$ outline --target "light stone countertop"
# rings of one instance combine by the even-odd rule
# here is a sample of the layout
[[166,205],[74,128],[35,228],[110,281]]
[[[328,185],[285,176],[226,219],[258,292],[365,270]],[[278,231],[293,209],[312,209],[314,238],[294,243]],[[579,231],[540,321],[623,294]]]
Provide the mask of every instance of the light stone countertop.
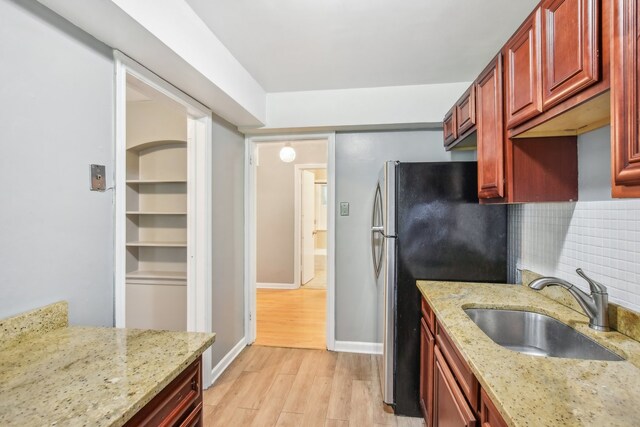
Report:
[[45,425],[76,426],[119,426],[125,423],[213,343],[216,334],[88,327],[62,327],[32,335],[0,347],[0,425],[39,426]]
[[[509,426],[598,426],[636,426],[640,421],[640,343],[617,332],[602,333],[590,330],[586,316],[523,286],[453,282],[418,281],[418,287],[432,307],[438,319]],[[534,311],[551,316],[578,330],[626,359],[618,362],[567,359],[531,356],[509,350],[493,342],[464,312],[464,308],[497,308]]]

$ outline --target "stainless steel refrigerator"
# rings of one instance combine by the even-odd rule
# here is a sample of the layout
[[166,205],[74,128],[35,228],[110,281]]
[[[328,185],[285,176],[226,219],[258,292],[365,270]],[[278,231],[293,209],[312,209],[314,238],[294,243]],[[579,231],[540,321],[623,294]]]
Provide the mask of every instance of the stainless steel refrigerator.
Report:
[[420,416],[419,398],[420,316],[420,295],[415,280],[424,279],[478,282],[506,282],[507,258],[507,224],[506,205],[480,205],[477,196],[477,162],[405,163],[389,161],[384,163],[375,192],[372,216],[371,245],[373,272],[377,278],[378,306],[381,314],[378,330],[384,345],[384,354],[382,387],[384,401],[393,406],[397,415]]

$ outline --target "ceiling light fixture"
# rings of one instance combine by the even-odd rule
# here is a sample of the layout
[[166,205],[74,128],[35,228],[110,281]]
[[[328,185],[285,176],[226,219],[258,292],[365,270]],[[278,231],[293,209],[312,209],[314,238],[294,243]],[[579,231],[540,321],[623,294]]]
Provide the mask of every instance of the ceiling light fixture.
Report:
[[281,149],[279,153],[280,160],[286,163],[289,163],[294,161],[296,157],[296,153],[294,149],[291,145],[290,143],[285,143],[285,144]]

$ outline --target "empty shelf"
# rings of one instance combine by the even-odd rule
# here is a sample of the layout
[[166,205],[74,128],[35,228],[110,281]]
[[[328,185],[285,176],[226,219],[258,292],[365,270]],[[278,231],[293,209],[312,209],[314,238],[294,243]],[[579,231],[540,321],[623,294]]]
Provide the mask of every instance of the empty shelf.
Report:
[[188,180],[184,179],[131,179],[126,181],[127,184],[186,184]]
[[172,280],[187,280],[187,272],[163,271],[133,271],[126,273],[126,279],[144,279],[159,280],[163,279]]
[[185,241],[180,242],[170,241],[136,241],[134,242],[127,242],[125,246],[136,247],[187,247],[187,242]]
[[132,211],[127,211],[126,214],[129,215],[185,215],[188,213],[184,211],[180,212],[152,212]]

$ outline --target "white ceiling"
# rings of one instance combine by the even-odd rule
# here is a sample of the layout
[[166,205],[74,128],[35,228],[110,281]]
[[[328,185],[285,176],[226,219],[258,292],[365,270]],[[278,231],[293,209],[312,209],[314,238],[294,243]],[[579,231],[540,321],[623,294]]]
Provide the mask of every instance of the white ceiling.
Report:
[[537,4],[538,0],[263,0],[186,0],[211,30],[267,92],[299,91],[429,84],[472,81]]

